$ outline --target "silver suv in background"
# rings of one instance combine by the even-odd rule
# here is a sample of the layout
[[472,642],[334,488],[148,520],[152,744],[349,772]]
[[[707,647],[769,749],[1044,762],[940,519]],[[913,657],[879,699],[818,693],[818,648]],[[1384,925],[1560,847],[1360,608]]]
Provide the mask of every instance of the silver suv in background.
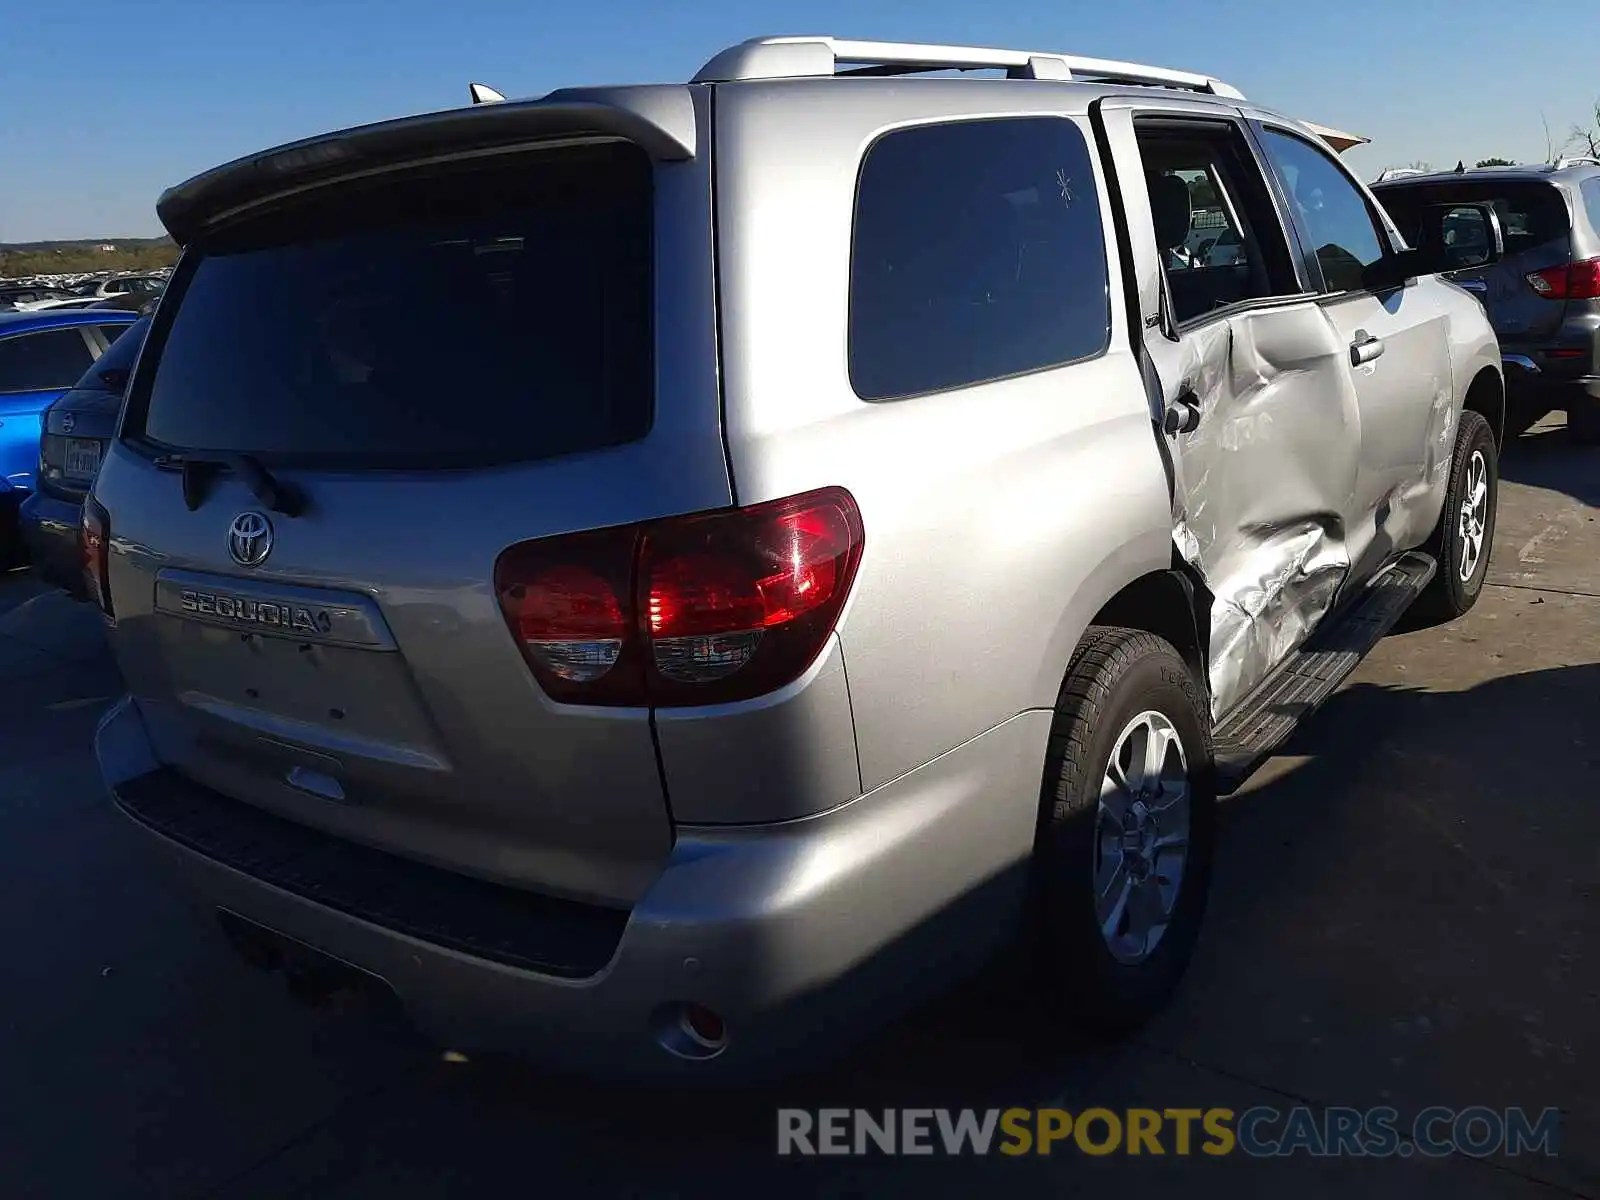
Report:
[[[1058,54],[806,38],[759,39],[719,53],[689,84],[569,90],[341,131],[223,165],[166,193],[158,211],[185,254],[155,318],[83,521],[89,589],[103,608],[130,692],[97,730],[107,786],[254,963],[284,968],[302,993],[351,978],[384,981],[421,1024],[456,1046],[514,1048],[599,1065],[705,1074],[815,1059],[1022,937],[1064,1012],[1111,1034],[1135,1027],[1175,988],[1196,938],[1208,888],[1215,796],[1237,787],[1414,601],[1446,619],[1476,601],[1492,541],[1503,399],[1499,349],[1477,301],[1438,278],[1445,221],[1476,226],[1492,261],[1499,231],[1488,207],[1430,211],[1415,250],[1315,132],[1204,75]],[[1220,258],[1186,253],[1201,178],[1216,238],[1236,248]]]
[[[1570,436],[1584,443],[1600,443],[1600,160],[1564,159],[1548,165],[1488,168],[1439,174],[1421,174],[1374,185],[1374,192],[1408,237],[1416,235],[1428,207],[1445,203],[1493,204],[1503,231],[1505,256],[1494,264],[1468,263],[1448,277],[1481,298],[1503,348],[1514,426],[1525,427],[1551,408],[1566,409]],[[1475,251],[1464,233],[1460,249],[1470,257]]]

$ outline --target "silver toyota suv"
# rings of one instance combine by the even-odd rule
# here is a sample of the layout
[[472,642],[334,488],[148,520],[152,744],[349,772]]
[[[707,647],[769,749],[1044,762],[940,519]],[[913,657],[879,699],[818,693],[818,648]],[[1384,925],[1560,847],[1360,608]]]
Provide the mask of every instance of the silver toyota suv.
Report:
[[[811,1059],[1020,939],[1064,1012],[1113,1035],[1153,1014],[1177,984],[1198,934],[1212,860],[1215,798],[1239,786],[1414,601],[1436,620],[1464,613],[1478,597],[1494,532],[1502,357],[1478,300],[1432,273],[1463,266],[1443,237],[1475,223],[1485,262],[1502,244],[1490,205],[1429,209],[1411,247],[1316,132],[1203,75],[1057,54],[790,37],[754,40],[718,54],[689,84],[568,90],[344,130],[235,161],[166,192],[158,213],[185,253],[158,310],[83,524],[87,585],[105,612],[130,693],[100,724],[96,749],[109,790],[246,954],[312,995],[351,978],[383,981],[423,1027],[459,1048],[506,1048],[602,1066],[711,1076]],[[1197,226],[1229,253],[1196,252]]]

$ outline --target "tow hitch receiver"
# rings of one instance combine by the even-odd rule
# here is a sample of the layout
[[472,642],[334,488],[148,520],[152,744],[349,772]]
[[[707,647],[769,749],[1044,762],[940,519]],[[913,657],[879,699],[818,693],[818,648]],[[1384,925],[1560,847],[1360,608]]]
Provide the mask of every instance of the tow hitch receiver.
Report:
[[291,998],[312,1007],[327,1007],[341,993],[388,1000],[394,999],[390,986],[379,977],[220,907],[215,916],[229,944],[247,964],[257,969],[284,975]]

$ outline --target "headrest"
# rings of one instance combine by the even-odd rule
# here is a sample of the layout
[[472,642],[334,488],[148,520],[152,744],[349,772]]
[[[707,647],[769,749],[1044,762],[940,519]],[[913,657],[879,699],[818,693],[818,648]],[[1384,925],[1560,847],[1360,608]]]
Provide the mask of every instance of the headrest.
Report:
[[1191,196],[1186,182],[1177,175],[1164,173],[1147,175],[1156,238],[1160,249],[1171,250],[1184,244],[1191,230]]

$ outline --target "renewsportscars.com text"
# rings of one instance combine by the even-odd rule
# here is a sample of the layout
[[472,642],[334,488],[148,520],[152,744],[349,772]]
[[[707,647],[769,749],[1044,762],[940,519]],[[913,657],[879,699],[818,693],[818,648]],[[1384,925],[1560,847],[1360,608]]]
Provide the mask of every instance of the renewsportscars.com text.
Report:
[[1056,1153],[1199,1156],[1423,1157],[1558,1154],[1559,1110],[1429,1107],[1405,1121],[1395,1108],[1257,1107],[1241,1111],[1226,1108],[1032,1109],[779,1109],[777,1116],[778,1155],[1048,1155]]

